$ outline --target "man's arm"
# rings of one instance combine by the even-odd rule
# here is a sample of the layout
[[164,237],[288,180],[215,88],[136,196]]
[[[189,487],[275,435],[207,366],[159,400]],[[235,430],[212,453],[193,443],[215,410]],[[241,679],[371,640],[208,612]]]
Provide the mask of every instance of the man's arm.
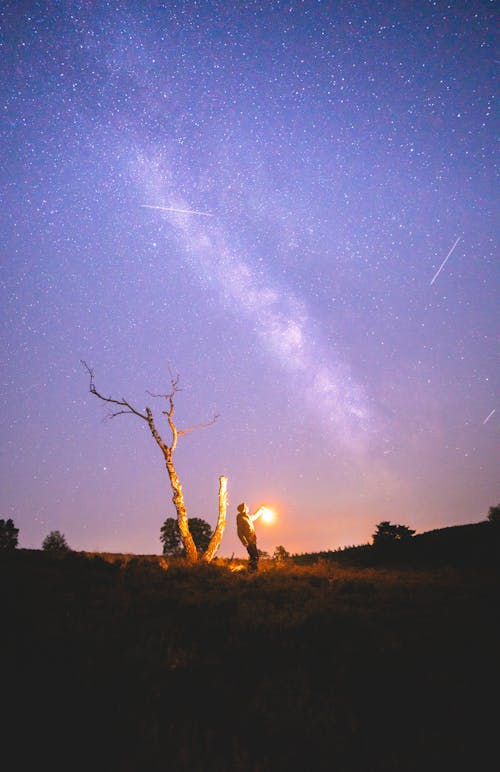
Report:
[[254,514],[250,515],[250,519],[253,521],[257,520],[263,513],[265,508],[263,507],[265,506],[260,506],[256,511]]

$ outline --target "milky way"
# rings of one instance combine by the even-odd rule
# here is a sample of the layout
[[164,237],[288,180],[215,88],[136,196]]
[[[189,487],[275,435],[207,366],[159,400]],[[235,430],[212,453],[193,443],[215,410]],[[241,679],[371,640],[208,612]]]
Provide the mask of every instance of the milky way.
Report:
[[[210,233],[201,228],[188,216],[171,218],[172,227],[176,230],[184,252],[190,256],[190,262],[196,274],[201,272],[201,278],[208,276],[215,281],[219,292],[227,296],[233,313],[244,313],[261,343],[268,351],[273,361],[293,376],[289,389],[299,389],[306,395],[310,408],[319,412],[320,418],[330,424],[333,439],[349,445],[353,441],[356,427],[360,430],[358,439],[367,436],[369,415],[360,387],[354,382],[345,363],[331,361],[327,351],[308,331],[309,316],[304,303],[292,294],[285,294],[280,288],[258,278],[250,263],[235,255],[228,245],[228,238],[215,226]],[[192,210],[158,206],[153,208],[175,214],[200,214]]]
[[[50,530],[60,530],[73,548],[157,553],[161,522],[173,512],[161,457],[140,424],[127,416],[103,424],[101,406],[90,396],[81,358],[94,368],[100,390],[141,405],[169,385],[169,372],[178,372],[183,386],[176,405],[181,425],[198,425],[217,412],[217,424],[183,438],[175,454],[190,514],[215,522],[218,475],[228,474],[230,502],[267,503],[276,511],[276,522],[260,531],[262,549],[315,550],[368,541],[381,519],[402,523],[418,531],[481,520],[498,500],[498,280],[494,112],[496,12],[491,2],[295,2],[87,4],[64,1],[1,4],[2,280],[1,517],[13,517],[23,546],[39,547]],[[232,521],[223,539],[222,554],[239,551]]]

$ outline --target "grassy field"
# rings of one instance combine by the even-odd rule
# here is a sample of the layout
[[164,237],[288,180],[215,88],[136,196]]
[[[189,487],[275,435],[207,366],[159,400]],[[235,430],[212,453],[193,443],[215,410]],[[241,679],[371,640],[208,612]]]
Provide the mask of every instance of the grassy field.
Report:
[[396,772],[497,769],[487,758],[497,743],[500,637],[498,561],[465,560],[396,566],[394,558],[371,566],[347,565],[353,555],[301,558],[279,568],[268,560],[257,576],[231,570],[227,560],[192,568],[155,556],[126,556],[71,553],[59,558],[40,551],[17,550],[0,556],[2,606],[2,702],[9,716],[2,723],[4,752],[14,754],[8,771],[38,768],[75,770],[268,772],[279,770],[333,770],[351,772]]

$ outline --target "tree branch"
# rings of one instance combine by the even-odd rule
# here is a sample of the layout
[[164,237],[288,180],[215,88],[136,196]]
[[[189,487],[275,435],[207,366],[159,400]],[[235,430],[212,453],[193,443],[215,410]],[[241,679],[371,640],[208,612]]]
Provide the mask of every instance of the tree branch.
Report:
[[148,417],[133,407],[129,402],[124,399],[120,400],[113,399],[111,396],[106,397],[98,392],[95,386],[94,377],[94,372],[83,359],[81,362],[89,374],[90,381],[89,386],[89,391],[103,401],[114,404],[127,409],[108,414],[110,419],[122,414],[132,414],[143,419],[143,420],[148,421]]
[[200,428],[204,428],[213,425],[220,416],[217,413],[210,422],[198,424],[178,431],[178,435],[181,436],[186,434],[192,431]]
[[172,432],[173,440],[171,448],[172,452],[175,448],[177,443],[178,437],[185,435],[194,430],[208,427],[214,424],[219,417],[219,414],[214,415],[213,419],[209,422],[191,426],[181,430],[177,428],[173,420],[174,408],[174,398],[176,393],[183,390],[178,386],[179,380],[179,376],[173,377],[170,371],[172,391],[167,394],[159,394],[147,391],[149,395],[155,398],[164,398],[169,404],[169,409],[161,412],[167,417]]
[[82,364],[89,374],[89,391],[103,401],[112,404],[117,405],[124,409],[109,413],[107,418],[111,419],[123,414],[131,414],[143,419],[149,424],[152,433],[158,443],[163,450],[169,450],[172,454],[177,446],[178,437],[183,436],[197,429],[209,427],[214,424],[220,415],[214,415],[213,419],[206,423],[202,423],[182,429],[178,429],[173,419],[175,407],[174,400],[176,393],[183,390],[179,387],[179,375],[174,377],[170,371],[171,392],[159,394],[147,391],[149,395],[155,398],[161,398],[166,400],[168,404],[168,409],[162,412],[167,418],[172,434],[172,442],[170,446],[166,445],[157,431],[154,422],[152,411],[146,407],[144,414],[136,409],[125,399],[119,400],[115,399],[110,396],[106,397],[96,390],[94,378],[94,370],[83,360],[81,360]]

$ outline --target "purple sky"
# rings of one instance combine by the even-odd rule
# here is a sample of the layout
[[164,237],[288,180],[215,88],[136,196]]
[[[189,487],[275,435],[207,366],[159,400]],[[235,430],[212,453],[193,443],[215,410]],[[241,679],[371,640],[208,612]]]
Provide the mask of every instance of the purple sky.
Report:
[[[184,386],[176,401],[179,427],[220,417],[216,424],[181,438],[175,458],[189,513],[215,524],[219,474],[229,477],[230,516],[220,555],[244,555],[235,530],[236,504],[273,503],[279,512],[276,524],[258,524],[259,547],[272,552],[279,543],[294,553],[368,542],[381,519],[423,530],[482,520],[499,499],[498,314],[499,263],[496,248],[498,201],[495,170],[495,30],[499,25],[493,2],[278,2],[60,2],[5,2],[1,4],[1,260],[2,373],[0,517],[15,519],[21,547],[39,548],[48,532],[59,529],[74,549],[159,554],[161,523],[175,513],[162,457],[144,422],[126,415],[104,423],[105,406],[89,394],[82,358],[94,368],[99,391],[155,408],[165,439],[169,439],[161,404],[146,393],[168,391],[170,367]],[[163,211],[154,207],[194,210],[193,214]]]

